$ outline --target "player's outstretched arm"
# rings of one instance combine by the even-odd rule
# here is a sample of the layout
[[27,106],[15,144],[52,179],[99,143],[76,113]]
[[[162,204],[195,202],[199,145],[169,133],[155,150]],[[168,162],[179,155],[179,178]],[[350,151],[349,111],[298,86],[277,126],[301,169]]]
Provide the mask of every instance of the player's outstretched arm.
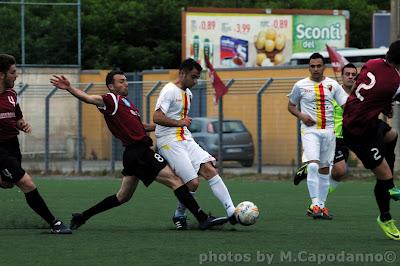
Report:
[[74,96],[83,102],[95,105],[99,107],[103,107],[104,103],[103,98],[99,95],[90,95],[81,90],[78,89],[71,86],[70,81],[64,76],[63,75],[59,76],[54,75],[50,80],[51,84],[56,87],[60,89],[65,90],[69,92]]

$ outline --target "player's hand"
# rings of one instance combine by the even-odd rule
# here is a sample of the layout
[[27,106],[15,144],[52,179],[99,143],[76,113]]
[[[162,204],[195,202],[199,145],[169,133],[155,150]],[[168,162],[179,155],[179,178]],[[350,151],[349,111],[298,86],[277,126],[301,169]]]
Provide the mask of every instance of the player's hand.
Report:
[[299,116],[299,120],[300,118],[306,126],[311,126],[315,125],[316,122],[308,115],[303,113],[302,112]]
[[29,134],[30,133],[32,132],[32,128],[30,124],[26,122],[22,119],[18,121],[17,122],[17,128],[22,131]]
[[182,119],[179,121],[179,126],[182,127],[184,126],[189,127],[191,125],[192,119],[191,117],[186,117]]
[[71,86],[70,82],[69,81],[66,77],[62,75],[60,76],[54,75],[53,78],[50,79],[51,84],[56,87],[60,89],[66,90],[70,88]]

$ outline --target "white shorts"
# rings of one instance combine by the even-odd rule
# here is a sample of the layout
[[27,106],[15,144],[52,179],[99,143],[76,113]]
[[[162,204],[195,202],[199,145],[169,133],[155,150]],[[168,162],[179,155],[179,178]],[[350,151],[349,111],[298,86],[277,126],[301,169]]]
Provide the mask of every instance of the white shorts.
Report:
[[175,172],[182,180],[185,184],[194,179],[198,176],[198,172],[202,163],[211,162],[215,163],[216,159],[204,150],[193,140],[184,140],[182,141],[176,141],[160,147],[158,147],[158,151],[168,162],[171,167]]
[[336,143],[336,138],[333,129],[309,129],[302,131],[301,135],[303,151],[303,162],[313,161],[311,160],[319,161],[320,168],[324,167],[328,167],[332,164],[334,156]]

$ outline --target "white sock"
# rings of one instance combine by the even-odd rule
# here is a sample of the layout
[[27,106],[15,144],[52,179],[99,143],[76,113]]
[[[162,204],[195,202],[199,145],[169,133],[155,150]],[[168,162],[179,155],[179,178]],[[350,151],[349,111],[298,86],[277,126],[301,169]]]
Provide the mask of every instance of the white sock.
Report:
[[319,199],[315,197],[316,198],[311,198],[312,202],[312,206],[316,206],[315,205],[319,206],[320,200]]
[[314,203],[316,198],[317,202],[319,198],[319,184],[318,169],[319,167],[317,163],[311,162],[313,163],[309,163],[307,167],[307,184],[309,192],[310,198],[312,199],[313,203],[313,205],[319,205]]
[[[186,206],[179,201],[178,200],[178,205],[174,215],[175,217],[186,216]],[[191,194],[194,198],[196,193],[195,191],[190,191]]]
[[229,217],[234,214],[235,208],[235,207],[233,203],[228,190],[223,181],[219,175],[217,175],[212,178],[208,180],[208,182],[214,195],[216,196],[223,205],[227,213],[228,218]]
[[325,204],[329,190],[329,179],[330,175],[328,174],[322,174],[318,173],[319,179],[319,190],[320,208],[324,208],[325,206]]

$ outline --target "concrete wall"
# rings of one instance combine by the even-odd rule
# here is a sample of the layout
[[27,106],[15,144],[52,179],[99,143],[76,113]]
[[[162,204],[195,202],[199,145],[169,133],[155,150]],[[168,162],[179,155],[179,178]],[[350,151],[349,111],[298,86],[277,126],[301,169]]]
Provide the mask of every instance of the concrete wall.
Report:
[[[42,156],[44,152],[45,132],[45,98],[52,89],[49,79],[54,75],[58,75],[62,74],[68,77],[74,83],[79,82],[80,69],[76,68],[53,68],[26,67],[22,68],[18,68],[18,77],[16,81],[16,91],[19,83],[29,84],[29,86],[19,98],[20,103],[25,119],[33,126],[32,134],[20,133],[21,150],[24,154],[32,156]],[[73,143],[73,139],[76,134],[76,107],[74,97],[65,97],[65,92],[58,91],[50,100],[50,118],[49,122],[50,128],[50,150],[53,154],[60,153],[72,152],[67,143]],[[67,155],[72,157],[72,154]]]

